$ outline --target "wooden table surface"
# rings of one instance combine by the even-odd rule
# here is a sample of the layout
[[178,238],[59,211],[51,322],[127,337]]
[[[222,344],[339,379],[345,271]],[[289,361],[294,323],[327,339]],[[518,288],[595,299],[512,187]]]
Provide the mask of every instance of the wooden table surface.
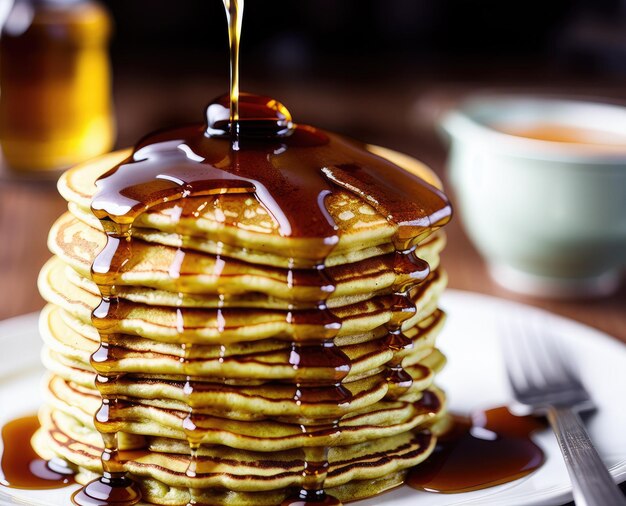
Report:
[[[287,103],[295,118],[348,134],[359,139],[400,150],[421,159],[433,167],[441,175],[445,174],[445,149],[434,132],[429,117],[441,104],[442,88],[426,85],[401,87],[365,85],[350,89],[345,83],[335,85],[299,83],[291,86],[271,86],[272,93]],[[66,208],[53,183],[26,181],[14,178],[3,168],[0,174],[0,319],[38,310],[44,303],[37,293],[36,280],[38,271],[49,255],[46,246],[47,231],[53,222]],[[538,306],[597,328],[626,343],[626,283],[611,297],[595,300],[562,301],[523,297],[510,293],[494,284],[487,275],[484,263],[463,232],[459,217],[447,227],[449,241],[442,260],[449,274],[449,287],[489,294]],[[202,108],[213,96],[223,93],[223,84],[204,79],[190,79],[184,82],[166,80],[155,85],[126,78],[118,81],[115,94],[119,131],[119,146],[127,146],[151,129],[199,120],[202,116]],[[268,91],[265,83],[257,83],[250,89]],[[387,97],[386,101],[377,100],[381,96]],[[450,94],[459,93],[456,87]]]

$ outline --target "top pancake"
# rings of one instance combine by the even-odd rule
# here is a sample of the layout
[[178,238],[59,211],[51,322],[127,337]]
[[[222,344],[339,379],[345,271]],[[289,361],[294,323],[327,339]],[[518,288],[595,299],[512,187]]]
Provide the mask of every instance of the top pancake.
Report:
[[[230,255],[236,251],[244,255],[249,262],[280,267],[308,267],[314,265],[316,238],[295,238],[281,235],[278,223],[252,194],[238,193],[185,198],[185,210],[194,209],[189,219],[180,219],[182,207],[179,200],[160,204],[141,214],[133,223],[133,236],[138,235],[145,240],[178,247],[182,246],[214,254]],[[338,188],[325,198],[325,206],[338,228],[339,241],[327,259],[325,264],[349,263],[394,250],[390,242],[397,228],[371,206],[350,192]],[[91,211],[91,201],[96,192],[95,181],[103,174],[129,156],[129,149],[105,155],[67,171],[59,181],[59,192],[69,203],[69,210],[82,221],[96,228],[103,227]],[[370,146],[368,150],[393,162],[432,185],[440,189],[441,183],[429,169],[412,158],[382,148]],[[414,242],[418,242],[433,231],[426,229],[421,237],[416,237]]]

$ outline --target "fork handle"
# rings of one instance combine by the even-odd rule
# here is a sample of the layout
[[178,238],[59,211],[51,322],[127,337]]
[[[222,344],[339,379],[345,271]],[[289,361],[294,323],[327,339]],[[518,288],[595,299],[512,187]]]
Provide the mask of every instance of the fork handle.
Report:
[[572,483],[574,500],[577,506],[626,506],[626,500],[603,463],[593,445],[577,412],[569,408],[563,407],[549,407],[547,415],[550,423],[556,435]]

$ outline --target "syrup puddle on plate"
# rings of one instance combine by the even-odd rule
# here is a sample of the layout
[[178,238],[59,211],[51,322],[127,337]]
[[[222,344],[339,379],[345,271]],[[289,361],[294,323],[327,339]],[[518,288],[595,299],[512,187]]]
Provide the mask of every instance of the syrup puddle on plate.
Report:
[[75,483],[73,476],[74,472],[60,458],[47,461],[39,457],[31,446],[31,438],[40,426],[39,421],[36,415],[32,415],[11,420],[2,427],[2,452],[0,460],[0,485],[12,488],[33,490],[62,488]]
[[449,432],[439,438],[436,448],[426,461],[412,469],[407,477],[406,484],[415,489],[441,493],[459,493],[482,489],[513,481],[529,474],[540,467],[545,459],[543,451],[531,439],[532,432],[547,428],[546,422],[541,419],[530,416],[519,417],[514,415],[505,407],[498,407],[476,412],[469,417],[454,415],[454,423]]

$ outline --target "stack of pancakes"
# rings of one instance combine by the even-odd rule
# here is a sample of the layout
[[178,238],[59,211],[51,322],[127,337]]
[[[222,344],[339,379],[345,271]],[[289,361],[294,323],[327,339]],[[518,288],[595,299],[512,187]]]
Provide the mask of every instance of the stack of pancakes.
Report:
[[[339,228],[339,242],[327,258],[325,271],[335,285],[324,304],[341,325],[331,343],[350,363],[350,369],[330,378],[328,365],[306,361],[319,330],[300,314],[318,310],[320,286],[307,280],[307,271],[283,253],[299,250],[295,239],[279,235],[278,225],[257,200],[246,194],[229,194],[187,199],[199,210],[181,234],[180,209],[173,203],[160,204],[139,216],[132,228],[132,254],[117,273],[115,309],[109,312],[106,348],[92,322],[92,313],[103,300],[90,268],[106,243],[106,235],[90,208],[97,178],[130,154],[120,151],[72,169],[58,183],[70,211],[59,218],[50,231],[49,246],[54,255],[40,273],[39,288],[49,305],[42,311],[43,361],[50,374],[46,381],[46,404],[39,413],[42,427],[32,442],[43,458],[61,457],[77,469],[77,480],[83,484],[101,474],[102,431],[117,432],[120,460],[131,478],[138,483],[147,502],[180,506],[190,503],[276,505],[311,480],[311,455],[317,455],[315,479],[324,481],[324,491],[344,501],[370,496],[401,483],[408,469],[424,461],[434,449],[437,433],[445,423],[445,399],[432,381],[446,360],[434,345],[445,316],[436,306],[447,278],[438,265],[445,239],[442,232],[425,233],[417,245],[416,255],[430,266],[429,274],[395,270],[394,227],[370,205],[348,192],[338,189],[326,198],[326,209]],[[397,351],[388,345],[388,324],[402,310],[393,293],[406,288],[413,306],[402,319],[402,331],[413,343]],[[410,159],[395,160],[434,185],[440,184],[431,172]],[[413,378],[395,386],[390,364],[400,367]],[[114,400],[114,412],[102,418],[102,396]],[[299,338],[309,343],[303,348],[294,344]]]

